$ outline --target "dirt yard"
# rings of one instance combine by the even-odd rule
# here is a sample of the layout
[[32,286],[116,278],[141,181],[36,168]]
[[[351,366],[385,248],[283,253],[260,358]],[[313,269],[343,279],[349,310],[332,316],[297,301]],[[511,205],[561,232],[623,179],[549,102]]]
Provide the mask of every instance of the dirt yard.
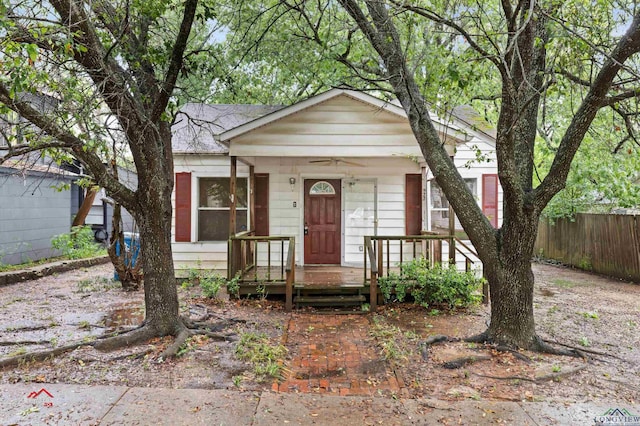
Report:
[[[286,392],[330,392],[343,395],[363,393],[375,396],[427,397],[440,399],[559,400],[570,402],[607,401],[615,400],[636,403],[640,400],[640,286],[560,267],[534,264],[536,279],[535,304],[537,329],[544,339],[580,349],[588,356],[588,360],[528,353],[519,354],[500,352],[486,346],[459,342],[424,345],[425,339],[436,334],[462,337],[483,331],[489,318],[488,307],[480,306],[454,315],[407,305],[386,305],[374,316],[350,315],[337,320],[308,312],[285,314],[282,302],[269,300],[215,301],[202,298],[198,288],[179,289],[183,313],[193,318],[209,317],[209,321],[234,320],[223,332],[230,335],[230,341],[217,342],[204,338],[193,338],[176,360],[161,360],[158,356],[171,339],[157,339],[147,344],[104,354],[87,345],[48,361],[6,368],[0,376],[0,383],[30,382],[95,384],[185,388],[271,389]],[[2,358],[91,339],[139,324],[143,317],[143,292],[124,293],[112,279],[113,271],[110,265],[103,265],[0,288],[0,354]],[[238,344],[257,339],[275,350],[282,343],[288,350],[279,354],[282,370],[279,381],[269,378],[253,364],[237,357]],[[326,359],[332,375],[319,367],[318,359]],[[366,350],[366,359],[357,356]]]

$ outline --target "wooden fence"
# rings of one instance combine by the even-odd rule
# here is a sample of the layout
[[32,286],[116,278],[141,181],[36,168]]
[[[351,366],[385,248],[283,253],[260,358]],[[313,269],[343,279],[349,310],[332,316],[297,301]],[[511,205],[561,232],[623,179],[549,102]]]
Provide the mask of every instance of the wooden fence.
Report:
[[615,277],[640,283],[640,216],[628,215],[578,214],[573,222],[566,219],[557,220],[553,225],[544,220],[540,222],[536,243],[536,254],[587,270]]

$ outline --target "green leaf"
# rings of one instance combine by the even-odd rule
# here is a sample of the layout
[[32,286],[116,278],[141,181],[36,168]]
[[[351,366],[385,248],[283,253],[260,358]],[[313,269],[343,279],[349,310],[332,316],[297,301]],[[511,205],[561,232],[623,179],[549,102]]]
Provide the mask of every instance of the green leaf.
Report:
[[37,60],[38,54],[38,47],[34,44],[27,44],[26,46],[26,50],[28,54],[29,58],[31,62],[35,62]]

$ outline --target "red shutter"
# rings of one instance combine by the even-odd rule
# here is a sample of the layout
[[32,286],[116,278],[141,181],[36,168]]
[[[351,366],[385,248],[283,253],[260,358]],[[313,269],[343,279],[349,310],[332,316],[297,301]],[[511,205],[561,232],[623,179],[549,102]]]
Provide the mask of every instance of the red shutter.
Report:
[[269,174],[255,174],[255,236],[269,236]]
[[175,178],[175,242],[190,242],[191,238],[191,173],[186,172],[184,173],[176,173]]
[[494,228],[498,227],[498,174],[484,174],[482,177],[482,208],[483,212]]
[[422,176],[419,174],[406,174],[405,197],[405,229],[406,235],[420,235],[422,226]]

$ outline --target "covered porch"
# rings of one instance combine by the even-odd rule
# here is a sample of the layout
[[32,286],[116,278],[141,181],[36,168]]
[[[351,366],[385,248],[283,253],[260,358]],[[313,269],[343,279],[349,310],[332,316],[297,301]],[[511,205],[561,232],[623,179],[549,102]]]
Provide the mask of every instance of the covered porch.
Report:
[[[285,309],[289,311],[302,305],[323,306],[343,306],[369,304],[369,311],[373,312],[382,299],[377,280],[399,270],[401,265],[419,257],[427,259],[431,265],[444,262],[456,264],[456,258],[461,259],[466,271],[471,271],[477,261],[477,256],[471,247],[452,235],[372,236],[363,237],[364,249],[361,267],[333,265],[296,265],[295,252],[295,236],[254,236],[252,230],[234,235],[229,238],[227,279],[237,279],[239,296],[248,295],[285,295]],[[483,299],[487,299],[489,289],[483,288]]]

